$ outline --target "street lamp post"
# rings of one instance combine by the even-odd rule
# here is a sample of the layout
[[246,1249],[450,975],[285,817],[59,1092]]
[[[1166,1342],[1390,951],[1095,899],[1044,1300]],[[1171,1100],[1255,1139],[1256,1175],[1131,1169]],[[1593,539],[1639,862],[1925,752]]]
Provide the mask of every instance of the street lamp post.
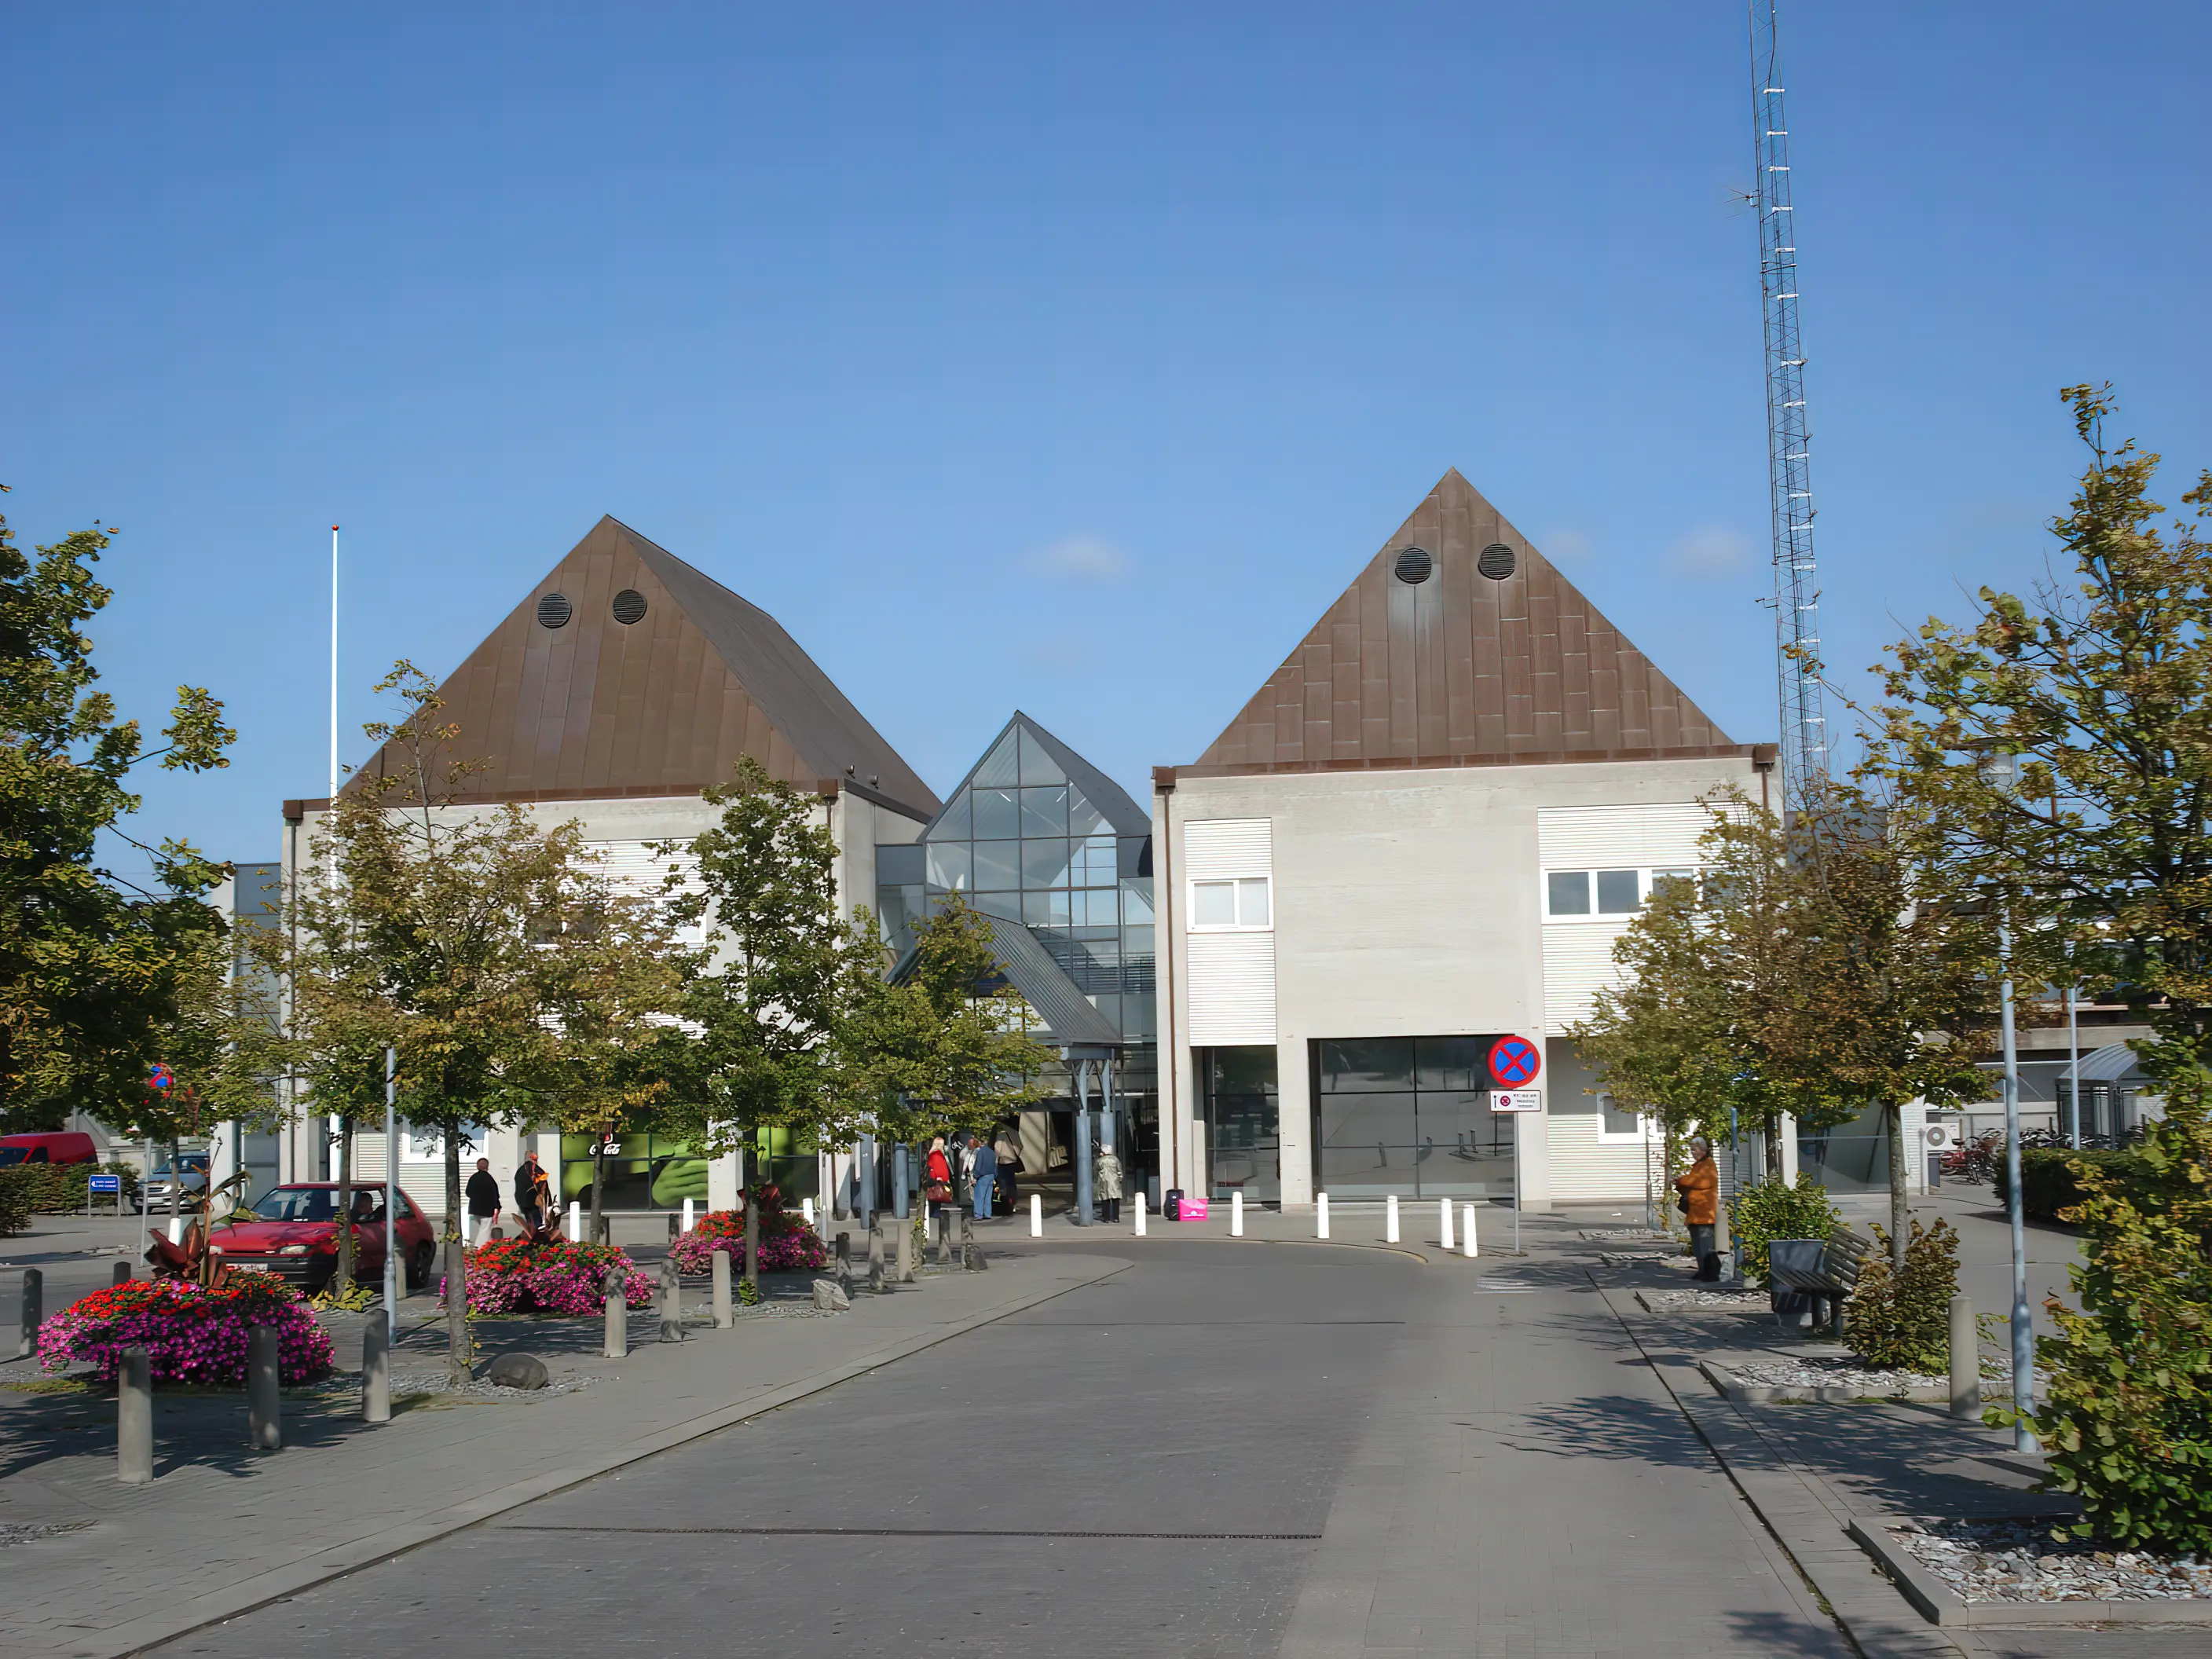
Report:
[[2027,1425],[2027,1414],[2033,1411],[2033,1331],[2027,1289],[2018,1071],[2014,1010],[2009,909],[2008,903],[2000,911],[1999,927],[2001,1022],[2008,1184],[2008,1216],[2010,1233],[2013,1297],[2010,1327],[2016,1450],[2033,1453],[2039,1449],[2036,1437]]

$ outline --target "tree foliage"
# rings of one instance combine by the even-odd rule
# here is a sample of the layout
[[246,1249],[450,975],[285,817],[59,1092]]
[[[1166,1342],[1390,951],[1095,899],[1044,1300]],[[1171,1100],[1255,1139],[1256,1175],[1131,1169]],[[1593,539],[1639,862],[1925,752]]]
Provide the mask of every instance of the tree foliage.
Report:
[[1850,1300],[1844,1341],[1853,1352],[1871,1366],[1943,1376],[1948,1366],[1949,1304],[1958,1287],[1957,1235],[1947,1221],[1939,1218],[1930,1228],[1914,1219],[1902,1252],[1879,1224],[1872,1228],[1877,1249],[1869,1253]]
[[[76,1104],[115,1112],[138,1100],[150,1066],[159,1060],[192,953],[222,923],[201,898],[221,880],[223,867],[179,840],[149,846],[131,837],[125,824],[142,803],[126,785],[132,769],[148,763],[191,773],[222,767],[234,733],[222,722],[222,706],[202,688],[182,687],[161,747],[146,750],[138,721],[121,719],[112,698],[99,690],[86,625],[112,597],[91,570],[110,538],[98,528],[78,532],[26,557],[0,520],[0,1127],[51,1128]],[[152,886],[132,888],[97,863],[101,836],[114,836],[149,856]]]

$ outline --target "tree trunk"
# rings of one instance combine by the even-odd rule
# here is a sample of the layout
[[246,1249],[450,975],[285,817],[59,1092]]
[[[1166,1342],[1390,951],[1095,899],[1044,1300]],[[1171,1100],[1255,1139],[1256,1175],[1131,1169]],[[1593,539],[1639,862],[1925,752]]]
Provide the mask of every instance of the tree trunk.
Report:
[[1783,1178],[1784,1169],[1783,1152],[1783,1127],[1778,1115],[1765,1125],[1764,1136],[1765,1153],[1764,1179],[1779,1182]]
[[603,1204],[603,1197],[607,1132],[603,1126],[594,1138],[588,1236],[591,1242],[596,1244],[607,1243]]
[[[749,1144],[739,1154],[740,1195],[744,1214],[744,1281],[757,1289],[759,1235],[757,1197],[757,1175],[751,1168],[754,1162],[753,1148]],[[755,1177],[749,1182],[748,1175]]]
[[1891,1251],[1893,1265],[1901,1270],[1905,1261],[1909,1229],[1908,1174],[1900,1105],[1886,1104],[1883,1109],[1888,1143]]
[[356,1249],[352,1216],[353,1197],[352,1154],[354,1130],[350,1117],[340,1118],[337,1210],[338,1218],[337,1267],[330,1288],[341,1295],[350,1290],[356,1276]]
[[1680,1148],[1678,1129],[1671,1119],[1662,1119],[1662,1169],[1659,1187],[1659,1195],[1664,1229],[1670,1237],[1686,1241],[1687,1236],[1681,1207],[1677,1201],[1677,1192],[1672,1183],[1679,1170]]
[[460,1127],[457,1122],[447,1126],[445,1139],[446,1202],[444,1243],[447,1313],[449,1340],[449,1381],[457,1385],[467,1382],[472,1374],[471,1339],[467,1326],[466,1261],[464,1248],[459,1149]]
[[180,1145],[178,1139],[172,1138],[167,1142],[171,1176],[170,1215],[173,1218],[181,1214],[181,1194],[184,1175],[180,1162]]

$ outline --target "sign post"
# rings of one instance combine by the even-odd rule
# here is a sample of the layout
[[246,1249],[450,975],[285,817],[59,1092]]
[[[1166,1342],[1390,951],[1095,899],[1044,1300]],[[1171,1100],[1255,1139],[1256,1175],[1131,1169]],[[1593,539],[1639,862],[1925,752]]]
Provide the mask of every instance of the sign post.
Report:
[[[1515,1034],[1499,1037],[1492,1046],[1486,1061],[1494,1085],[1489,1097],[1492,1113],[1540,1113],[1542,1109],[1541,1091],[1533,1085],[1541,1068],[1541,1056],[1532,1041]],[[1519,1133],[1515,1134],[1514,1224],[1514,1250],[1517,1258],[1521,1252],[1521,1172],[1519,1169]]]

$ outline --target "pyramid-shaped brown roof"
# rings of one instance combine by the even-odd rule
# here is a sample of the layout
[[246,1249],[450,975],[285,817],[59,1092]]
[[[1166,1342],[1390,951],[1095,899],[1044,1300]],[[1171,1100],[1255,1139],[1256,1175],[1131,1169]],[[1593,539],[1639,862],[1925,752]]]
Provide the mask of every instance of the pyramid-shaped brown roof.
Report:
[[[731,779],[740,756],[752,755],[775,777],[806,788],[831,779],[926,819],[939,809],[936,796],[783,629],[766,613],[613,518],[604,517],[442,684],[443,718],[459,727],[452,753],[488,763],[455,792],[460,800],[526,800],[684,794]],[[390,745],[364,769],[371,775],[402,763]]]
[[1455,470],[1447,473],[1261,689],[1186,774],[1259,772],[1357,767],[1583,761],[1752,752],[1735,744]]

